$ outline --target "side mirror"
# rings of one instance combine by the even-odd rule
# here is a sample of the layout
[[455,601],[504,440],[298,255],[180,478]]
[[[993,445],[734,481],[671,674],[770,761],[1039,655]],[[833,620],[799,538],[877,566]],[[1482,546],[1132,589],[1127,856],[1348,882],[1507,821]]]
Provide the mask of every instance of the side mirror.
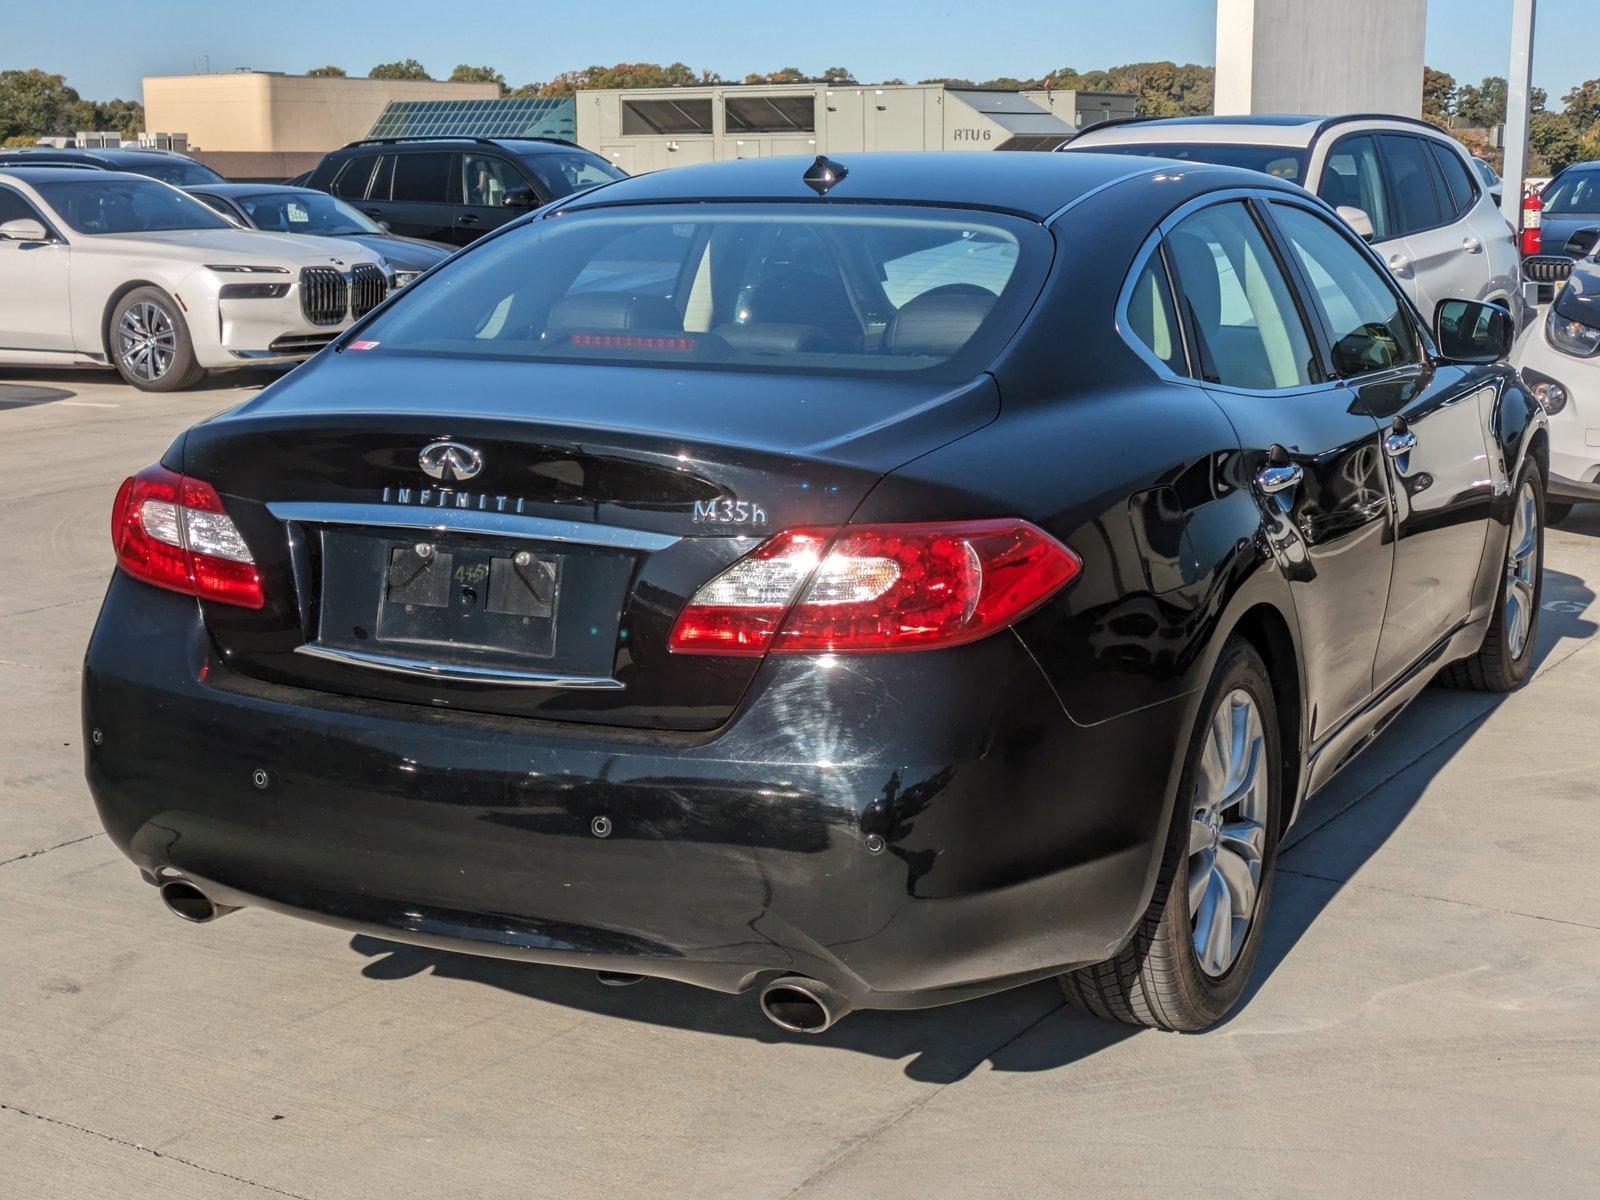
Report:
[[1370,216],[1365,210],[1352,206],[1339,206],[1336,210],[1338,216],[1359,236],[1367,242],[1372,242],[1375,237],[1375,229]]
[[1515,336],[1515,321],[1509,309],[1499,304],[1457,299],[1441,301],[1435,312],[1435,336],[1440,352],[1445,359],[1462,363],[1488,364],[1504,361],[1509,357]]
[[1573,258],[1585,258],[1592,254],[1600,243],[1600,227],[1589,227],[1575,232],[1563,248],[1562,253]]
[[529,186],[521,186],[508,189],[502,198],[502,206],[506,207],[524,209],[531,209],[539,207],[540,201],[533,188]]
[[7,221],[0,225],[0,238],[7,240],[25,242],[43,242],[49,239],[48,232],[42,223],[29,217]]

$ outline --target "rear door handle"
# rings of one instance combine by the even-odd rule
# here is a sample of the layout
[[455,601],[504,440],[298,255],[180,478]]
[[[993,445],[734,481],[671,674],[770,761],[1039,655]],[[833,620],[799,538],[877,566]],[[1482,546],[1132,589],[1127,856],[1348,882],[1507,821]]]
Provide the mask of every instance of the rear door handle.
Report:
[[1410,271],[1412,264],[1411,258],[1403,254],[1397,253],[1390,256],[1387,260],[1387,265],[1393,274],[1403,276]]
[[367,208],[362,210],[364,214],[374,219],[377,219],[381,217],[381,210]]
[[1303,470],[1300,465],[1291,463],[1286,465],[1270,465],[1262,468],[1255,476],[1256,487],[1263,493],[1270,496],[1288,491],[1298,486],[1303,480]]
[[461,225],[476,225],[480,223],[479,217],[475,214],[467,213],[458,217],[457,223]]
[[1399,458],[1407,454],[1415,448],[1418,440],[1416,434],[1408,429],[1391,432],[1384,440],[1383,444],[1385,452],[1392,458]]
[[1482,240],[1475,236],[1466,236],[1462,242],[1462,247],[1466,252],[1474,254],[1481,253],[1483,249],[1483,244]]

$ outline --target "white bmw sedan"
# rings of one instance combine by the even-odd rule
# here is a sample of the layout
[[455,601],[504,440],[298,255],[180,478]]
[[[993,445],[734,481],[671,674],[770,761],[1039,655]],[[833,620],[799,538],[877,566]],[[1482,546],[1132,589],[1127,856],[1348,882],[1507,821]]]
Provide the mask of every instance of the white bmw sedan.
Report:
[[1542,320],[1534,322],[1521,332],[1511,360],[1549,417],[1550,475],[1548,482],[1547,520],[1552,525],[1564,520],[1576,503],[1600,502],[1600,261],[1593,256],[1577,263],[1569,280],[1559,291]]
[[171,391],[194,385],[209,370],[303,360],[384,299],[392,282],[389,266],[378,254],[352,242],[243,230],[175,187],[140,175],[69,168],[0,167],[0,364],[115,367],[128,382],[145,391]]

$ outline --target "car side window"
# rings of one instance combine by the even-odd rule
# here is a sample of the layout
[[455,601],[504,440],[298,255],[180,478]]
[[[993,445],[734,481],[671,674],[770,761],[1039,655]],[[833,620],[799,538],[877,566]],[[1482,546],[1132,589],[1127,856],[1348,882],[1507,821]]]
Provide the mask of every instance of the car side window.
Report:
[[1432,155],[1449,209],[1448,219],[1454,220],[1464,216],[1476,199],[1476,191],[1466,165],[1459,154],[1446,145],[1430,140],[1427,144]]
[[1316,300],[1329,330],[1335,369],[1341,377],[1357,376],[1421,362],[1421,344],[1406,308],[1383,274],[1328,221],[1297,206],[1273,202],[1272,213],[1315,291]]
[[1249,390],[1273,390],[1307,385],[1320,380],[1321,371],[1294,294],[1266,238],[1243,202],[1229,202],[1210,207],[1183,220],[1165,240],[1176,273],[1179,301],[1188,318],[1199,357],[1199,376],[1205,381]]
[[1394,232],[1398,236],[1435,227],[1444,222],[1433,181],[1434,170],[1422,140],[1408,135],[1384,134],[1379,138],[1394,199],[1398,226]]
[[1375,140],[1369,135],[1357,135],[1339,140],[1331,149],[1324,164],[1318,195],[1334,208],[1351,207],[1364,211],[1371,221],[1376,242],[1392,237],[1387,188]]
[[39,216],[28,202],[19,194],[5,187],[0,187],[0,223],[16,220],[38,220]]
[[392,199],[397,202],[430,203],[460,202],[460,178],[459,155],[448,153],[425,152],[400,154],[395,156],[392,191]]
[[335,175],[329,186],[330,193],[336,196],[358,199],[366,196],[368,183],[372,175],[375,160],[373,156],[358,155],[351,158],[342,165]]
[[518,171],[508,162],[496,156],[477,154],[463,155],[465,203],[472,206],[502,207],[507,194],[513,189],[528,186]]
[[1155,357],[1176,374],[1186,374],[1187,370],[1175,306],[1165,268],[1159,254],[1151,254],[1139,274],[1130,293],[1126,309],[1129,332],[1147,347]]

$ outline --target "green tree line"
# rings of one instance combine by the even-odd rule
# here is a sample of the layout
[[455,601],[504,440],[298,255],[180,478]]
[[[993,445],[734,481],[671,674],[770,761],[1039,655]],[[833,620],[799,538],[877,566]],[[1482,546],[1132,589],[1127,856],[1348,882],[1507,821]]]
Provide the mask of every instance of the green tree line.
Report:
[[[1529,138],[1529,175],[1553,175],[1573,163],[1600,159],[1600,79],[1591,79],[1576,86],[1563,95],[1561,109],[1551,109],[1547,92],[1537,87],[1532,90]],[[1431,69],[1425,69],[1423,118],[1447,130],[1474,151],[1500,166],[1504,157],[1499,149],[1490,145],[1489,132],[1504,124],[1508,91],[1506,78],[1489,76],[1477,84],[1459,83],[1451,74]]]

